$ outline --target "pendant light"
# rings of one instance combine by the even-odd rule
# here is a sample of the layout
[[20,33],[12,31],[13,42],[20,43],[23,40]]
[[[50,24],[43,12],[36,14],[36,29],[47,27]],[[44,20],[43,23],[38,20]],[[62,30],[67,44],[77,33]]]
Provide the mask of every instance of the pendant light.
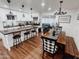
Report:
[[10,14],[13,14],[11,11],[10,5],[11,1],[12,0],[7,0],[7,1],[9,5]]
[[22,4],[21,8],[23,9],[21,9],[23,14],[22,13],[22,17],[25,17],[24,12],[24,10],[23,10],[25,6],[24,7],[24,2],[25,1],[21,0]]
[[32,16],[32,8],[30,8],[31,14],[31,18]]
[[[24,6],[22,3],[22,8],[23,10]],[[22,16],[25,17],[24,12]]]
[[8,3],[11,3],[11,0],[7,0]]

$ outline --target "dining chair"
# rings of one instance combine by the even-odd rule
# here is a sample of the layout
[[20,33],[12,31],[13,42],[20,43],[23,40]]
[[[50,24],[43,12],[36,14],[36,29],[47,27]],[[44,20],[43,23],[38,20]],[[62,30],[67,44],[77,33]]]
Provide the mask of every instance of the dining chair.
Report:
[[44,59],[44,52],[48,52],[48,53],[52,54],[52,59],[54,59],[54,57],[56,53],[58,48],[56,44],[56,41],[52,39],[49,39],[45,37],[41,36],[41,38],[43,42],[43,54],[42,58]]

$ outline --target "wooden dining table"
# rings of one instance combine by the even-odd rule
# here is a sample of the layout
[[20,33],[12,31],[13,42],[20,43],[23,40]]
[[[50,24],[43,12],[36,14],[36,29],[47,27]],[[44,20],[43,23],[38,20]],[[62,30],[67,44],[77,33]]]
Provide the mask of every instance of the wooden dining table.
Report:
[[[75,58],[79,58],[79,52],[77,48],[73,38],[69,36],[66,36],[65,32],[61,31],[63,32],[61,32],[57,35],[53,36],[53,31],[50,31],[46,33],[41,36],[48,38],[49,39],[55,40],[60,51],[61,49],[63,57],[63,58],[67,56],[68,58],[73,58],[71,59]],[[69,56],[70,57],[68,57],[68,56]]]
[[58,44],[65,45],[66,43],[66,38],[65,40],[66,35],[65,37],[65,32],[61,31],[63,32],[61,32],[57,35],[53,36],[53,31],[51,29],[50,31],[42,35],[43,37],[47,37],[46,38],[55,40]]
[[62,55],[64,59],[65,51],[66,39],[66,35],[64,31],[63,33],[63,31],[58,34],[54,36],[53,35],[53,31],[51,29],[50,31],[42,35],[42,36],[47,38],[50,39],[54,40],[56,43],[58,47],[59,48],[57,49],[62,51]]

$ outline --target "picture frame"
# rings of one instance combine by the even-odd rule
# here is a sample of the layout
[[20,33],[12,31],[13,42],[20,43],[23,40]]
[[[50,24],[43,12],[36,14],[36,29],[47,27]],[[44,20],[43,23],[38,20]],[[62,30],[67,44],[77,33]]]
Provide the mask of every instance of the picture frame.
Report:
[[60,15],[58,19],[58,22],[61,23],[70,23],[71,19],[71,15]]

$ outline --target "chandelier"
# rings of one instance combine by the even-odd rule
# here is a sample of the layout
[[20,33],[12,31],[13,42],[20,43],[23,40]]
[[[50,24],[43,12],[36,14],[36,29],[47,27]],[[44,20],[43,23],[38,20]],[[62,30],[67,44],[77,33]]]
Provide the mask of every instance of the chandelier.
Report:
[[68,13],[63,11],[62,10],[62,5],[63,1],[58,2],[60,3],[60,7],[58,12],[55,12],[55,15],[64,15]]

